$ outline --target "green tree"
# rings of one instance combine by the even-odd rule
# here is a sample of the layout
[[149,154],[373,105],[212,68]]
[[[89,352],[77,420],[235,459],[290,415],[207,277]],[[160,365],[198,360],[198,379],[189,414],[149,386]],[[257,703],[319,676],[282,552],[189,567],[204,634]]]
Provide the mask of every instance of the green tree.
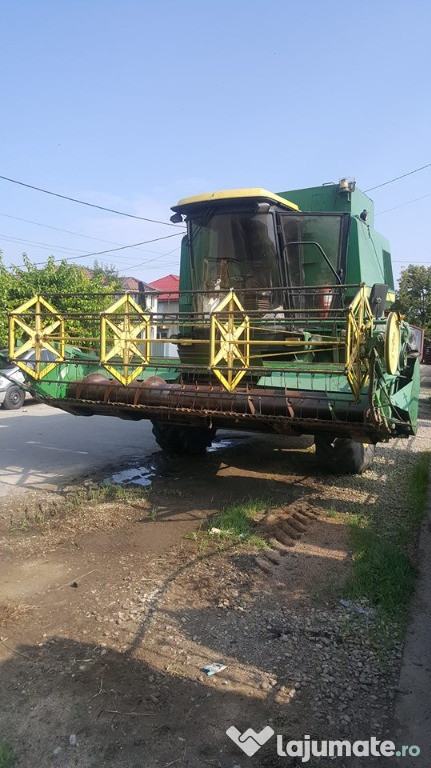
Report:
[[114,301],[113,294],[120,289],[121,282],[114,270],[107,272],[99,266],[96,274],[89,275],[82,266],[63,261],[57,264],[50,256],[45,264],[41,269],[23,254],[23,266],[11,266],[8,270],[0,258],[0,300],[1,304],[0,325],[0,346],[5,346],[7,342],[7,313],[39,293],[65,318],[67,342],[90,348],[96,345],[93,340],[98,336],[99,312]]
[[402,313],[406,315],[408,321],[414,325],[424,328],[426,336],[431,336],[431,267],[410,265],[402,271],[398,288],[396,306]]
[[7,340],[7,316],[9,295],[11,286],[11,276],[3,262],[3,254],[0,250],[0,347],[5,347]]
[[91,270],[93,277],[97,277],[102,276],[103,280],[107,282],[116,281],[120,281],[118,270],[113,264],[108,265],[102,262],[99,263],[98,260],[94,260]]

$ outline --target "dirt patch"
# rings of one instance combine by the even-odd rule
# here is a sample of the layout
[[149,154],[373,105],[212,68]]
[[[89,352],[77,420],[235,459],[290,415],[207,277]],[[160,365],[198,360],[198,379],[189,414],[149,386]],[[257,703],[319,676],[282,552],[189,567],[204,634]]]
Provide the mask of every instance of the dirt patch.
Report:
[[[259,730],[267,725],[293,739],[307,733],[319,738],[383,736],[388,726],[398,675],[402,647],[392,639],[383,655],[374,615],[339,603],[340,592],[352,566],[345,515],[363,505],[369,508],[399,504],[399,472],[415,460],[411,441],[380,448],[374,468],[361,477],[321,476],[310,443],[257,436],[207,455],[202,461],[179,459],[166,462],[150,488],[115,500],[96,499],[96,479],[55,496],[20,497],[10,519],[10,500],[3,500],[2,561],[0,565],[1,604],[27,607],[6,613],[0,627],[1,642],[0,737],[14,746],[20,768],[36,766],[142,768],[176,765],[197,768],[206,765],[230,768],[243,765],[245,757],[225,733],[229,726]],[[263,517],[269,509],[311,511],[310,521],[293,546],[279,547],[277,559],[266,558],[266,570],[258,566],[255,550],[198,534],[208,519],[226,505],[247,498],[260,499]],[[280,766],[272,739],[247,765]],[[227,668],[210,678],[201,669],[208,662],[222,662]],[[86,494],[78,505],[70,502],[72,493]]]

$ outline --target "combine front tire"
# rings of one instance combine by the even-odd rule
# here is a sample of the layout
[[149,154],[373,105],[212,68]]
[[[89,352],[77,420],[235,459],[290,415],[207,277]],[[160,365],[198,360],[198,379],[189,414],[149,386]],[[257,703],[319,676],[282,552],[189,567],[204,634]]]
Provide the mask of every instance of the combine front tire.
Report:
[[375,446],[371,444],[360,443],[350,439],[340,438],[334,438],[323,436],[315,436],[315,442],[316,456],[324,469],[329,472],[336,474],[361,474],[371,466],[375,452]]
[[211,444],[216,432],[215,429],[167,424],[156,421],[152,421],[153,427],[152,431],[159,446],[164,452],[185,455],[202,455]]

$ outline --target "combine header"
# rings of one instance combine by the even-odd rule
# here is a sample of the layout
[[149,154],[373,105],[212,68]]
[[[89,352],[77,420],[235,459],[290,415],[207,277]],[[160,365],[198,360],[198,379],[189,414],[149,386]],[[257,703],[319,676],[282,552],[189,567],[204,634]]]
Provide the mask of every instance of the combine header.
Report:
[[[185,222],[187,232],[182,240],[179,304],[171,303],[172,311],[160,312],[152,306],[149,293],[100,294],[100,313],[89,312],[85,294],[36,296],[10,314],[10,358],[27,373],[33,394],[42,401],[77,415],[103,414],[133,419],[151,419],[158,444],[168,452],[202,453],[211,442],[217,428],[315,435],[316,454],[329,471],[358,473],[370,466],[376,442],[412,435],[416,430],[419,386],[419,353],[413,332],[397,311],[389,311],[395,299],[389,244],[373,228],[373,202],[345,178],[338,184],[274,194],[262,189],[236,189],[183,199],[173,209],[175,223]],[[31,364],[25,359],[31,349],[35,354]]]

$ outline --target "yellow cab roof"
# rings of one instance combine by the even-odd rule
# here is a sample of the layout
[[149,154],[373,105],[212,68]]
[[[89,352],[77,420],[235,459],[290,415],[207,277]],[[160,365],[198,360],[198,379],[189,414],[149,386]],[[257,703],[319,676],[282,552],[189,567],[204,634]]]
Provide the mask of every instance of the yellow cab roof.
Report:
[[172,206],[172,210],[177,211],[186,207],[212,202],[219,202],[233,200],[242,200],[253,199],[277,204],[292,210],[300,210],[297,205],[276,194],[262,188],[240,188],[238,189],[224,190],[207,193],[181,199],[176,206]]

